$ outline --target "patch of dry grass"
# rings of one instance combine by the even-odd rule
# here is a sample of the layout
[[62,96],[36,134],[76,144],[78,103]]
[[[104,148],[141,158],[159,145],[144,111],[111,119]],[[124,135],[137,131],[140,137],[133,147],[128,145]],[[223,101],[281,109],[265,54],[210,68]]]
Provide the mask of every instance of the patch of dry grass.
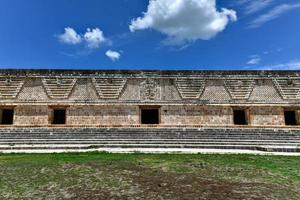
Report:
[[0,155],[0,199],[173,199],[300,199],[300,157],[263,156],[247,155],[177,155],[161,154],[157,155],[151,154],[118,154],[96,153],[80,153],[76,154],[18,154]]

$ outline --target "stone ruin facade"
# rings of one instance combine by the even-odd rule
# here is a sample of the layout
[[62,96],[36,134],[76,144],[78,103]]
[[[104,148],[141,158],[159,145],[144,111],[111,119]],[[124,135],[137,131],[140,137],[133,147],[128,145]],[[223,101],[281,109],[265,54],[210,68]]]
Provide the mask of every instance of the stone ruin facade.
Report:
[[2,127],[204,127],[208,126],[219,127],[243,126],[256,127],[296,127],[300,122],[299,114],[300,92],[300,71],[294,71],[97,71],[53,70],[0,70],[0,121]]

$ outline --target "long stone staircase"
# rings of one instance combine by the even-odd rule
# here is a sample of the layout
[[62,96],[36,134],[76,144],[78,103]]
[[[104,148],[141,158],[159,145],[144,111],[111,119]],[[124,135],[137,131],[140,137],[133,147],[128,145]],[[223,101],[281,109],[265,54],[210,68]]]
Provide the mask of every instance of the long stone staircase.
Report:
[[173,148],[192,149],[216,149],[239,150],[249,150],[269,152],[300,152],[300,130],[294,129],[279,129],[243,128],[0,128],[0,151],[14,150],[18,151],[33,150],[80,150],[108,148],[121,148],[125,149],[132,148],[137,148],[141,149],[146,148],[175,149]]

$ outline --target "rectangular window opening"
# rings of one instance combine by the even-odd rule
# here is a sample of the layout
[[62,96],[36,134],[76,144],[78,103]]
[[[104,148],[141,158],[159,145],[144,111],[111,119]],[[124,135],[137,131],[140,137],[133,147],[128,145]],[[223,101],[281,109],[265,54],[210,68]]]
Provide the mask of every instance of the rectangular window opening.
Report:
[[234,117],[234,124],[237,125],[248,125],[247,117],[246,115],[246,111],[244,110],[235,110],[233,111]]
[[297,125],[297,121],[296,112],[294,111],[284,111],[285,123],[286,125],[290,125],[293,126]]
[[57,124],[55,125],[64,124],[66,123],[66,110],[64,109],[54,109],[53,112],[53,119],[52,124]]
[[14,112],[14,110],[12,109],[4,109],[2,110],[1,123],[3,125],[9,125],[13,124]]
[[159,109],[141,109],[141,123],[144,124],[159,124]]

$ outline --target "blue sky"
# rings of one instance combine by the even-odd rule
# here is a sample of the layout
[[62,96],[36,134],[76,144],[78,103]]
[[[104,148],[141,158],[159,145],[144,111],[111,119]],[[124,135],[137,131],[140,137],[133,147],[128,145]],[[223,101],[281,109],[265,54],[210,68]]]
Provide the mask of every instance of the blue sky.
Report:
[[300,69],[300,0],[152,0],[43,0],[0,0],[0,68],[47,68],[78,69],[175,69],[179,70],[190,69],[206,70],[213,69],[227,70],[278,69]]

